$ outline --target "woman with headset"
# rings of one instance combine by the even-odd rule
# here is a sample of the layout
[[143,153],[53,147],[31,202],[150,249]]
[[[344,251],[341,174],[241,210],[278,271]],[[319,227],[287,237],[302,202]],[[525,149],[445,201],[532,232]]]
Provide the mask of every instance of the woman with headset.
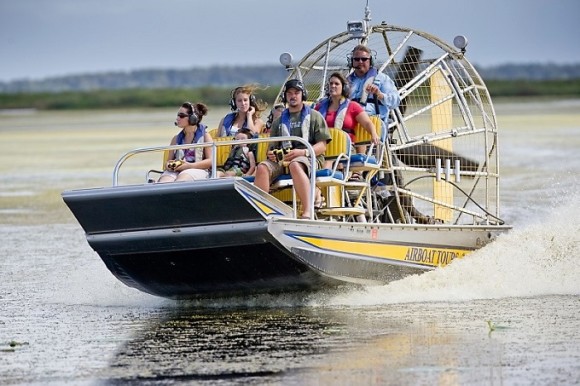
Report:
[[[186,149],[180,149],[170,152],[165,170],[157,182],[160,183],[179,181],[191,181],[201,179],[206,179],[209,175],[208,170],[212,164],[211,154],[212,156],[211,146]],[[208,109],[206,105],[202,103],[193,104],[189,102],[184,102],[179,109],[174,124],[182,130],[172,138],[170,145],[176,145],[213,142],[211,135],[207,131],[205,125],[201,124],[202,117],[207,115]]]
[[[325,119],[328,127],[341,129],[349,134],[353,143],[357,142],[356,141],[354,129],[358,122],[371,136],[372,142],[376,145],[380,142],[374,125],[368,115],[360,104],[352,102],[349,98],[349,83],[343,74],[339,72],[335,72],[330,75],[327,85],[327,96],[315,105],[315,109],[319,111]],[[356,152],[364,152],[365,146],[358,146]]]
[[234,136],[240,128],[245,128],[249,130],[256,136],[261,133],[264,126],[264,122],[260,117],[262,112],[266,109],[267,104],[261,101],[257,101],[254,93],[257,87],[252,85],[244,85],[234,89],[231,94],[230,105],[232,112],[226,115],[219,123],[217,137],[230,136]]

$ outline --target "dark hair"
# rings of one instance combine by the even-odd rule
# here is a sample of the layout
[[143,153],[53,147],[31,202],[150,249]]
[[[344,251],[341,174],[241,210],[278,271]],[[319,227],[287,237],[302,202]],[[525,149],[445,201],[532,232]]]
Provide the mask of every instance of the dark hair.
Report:
[[342,97],[347,98],[349,98],[349,85],[348,81],[344,75],[342,73],[338,72],[334,72],[329,76],[328,80],[329,80],[334,77],[334,78],[338,78],[341,83],[342,88],[341,93]]
[[240,128],[237,132],[236,134],[241,133],[246,135],[248,139],[252,139],[254,136],[253,132],[250,129],[246,128]]
[[184,102],[181,107],[187,109],[188,113],[188,114],[192,115],[195,111],[195,113],[198,117],[198,123],[202,121],[202,117],[206,115],[207,115],[208,109],[208,108],[205,104],[201,103],[196,103],[194,104],[190,102]]

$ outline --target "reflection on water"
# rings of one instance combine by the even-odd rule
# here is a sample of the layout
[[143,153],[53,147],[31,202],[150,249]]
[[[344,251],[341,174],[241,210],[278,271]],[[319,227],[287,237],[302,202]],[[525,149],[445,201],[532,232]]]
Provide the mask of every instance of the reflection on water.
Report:
[[[314,293],[176,302],[145,295],[118,282],[87,244],[81,229],[62,203],[61,190],[110,184],[114,163],[127,149],[168,143],[176,129],[171,125],[175,110],[157,110],[132,112],[16,113],[0,115],[0,238],[0,372],[2,384],[196,384],[200,383],[285,384],[571,384],[580,379],[580,286],[579,203],[580,138],[579,101],[573,101],[540,108],[518,104],[496,106],[499,115],[502,158],[502,218],[515,225],[514,230],[481,250],[445,268],[382,286]],[[15,168],[15,160],[35,167]],[[23,146],[30,150],[23,156]]]
[[167,377],[173,379],[220,379],[275,376],[311,363],[316,356],[324,355],[333,347],[341,347],[346,337],[341,336],[341,327],[338,323],[298,310],[272,310],[206,311],[193,309],[173,311],[165,320],[157,321],[118,351],[110,365],[112,379],[150,379],[159,380]]
[[[579,369],[573,364],[580,356],[576,334],[579,323],[573,315],[578,305],[569,297],[542,297],[533,299],[505,299],[497,301],[475,301],[468,303],[419,303],[372,308],[297,308],[223,309],[217,310],[178,308],[157,316],[116,352],[106,372],[107,382],[115,383],[135,380],[154,383],[162,381],[214,381],[298,384],[453,384],[551,383],[554,371],[558,371],[560,380],[573,379]],[[551,315],[549,324],[537,314],[541,309]],[[534,365],[539,359],[544,363],[541,370]],[[486,321],[493,323],[493,332]]]

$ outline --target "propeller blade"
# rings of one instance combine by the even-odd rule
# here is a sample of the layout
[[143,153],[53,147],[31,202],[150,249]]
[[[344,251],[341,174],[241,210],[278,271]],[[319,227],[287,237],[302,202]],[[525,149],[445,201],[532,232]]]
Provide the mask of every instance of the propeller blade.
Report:
[[395,152],[398,159],[408,166],[424,168],[434,168],[436,165],[436,158],[441,158],[443,166],[446,159],[450,159],[452,167],[455,163],[455,160],[459,160],[461,170],[466,171],[477,171],[479,167],[479,162],[459,155],[439,147],[432,144],[419,144],[414,146],[401,150]]
[[[421,55],[422,55],[423,51],[417,48],[410,46],[408,46],[402,63],[400,64],[395,77],[394,82],[398,90],[399,89],[408,83],[412,79],[414,78],[417,72],[418,67]],[[406,109],[406,100],[402,99],[399,108],[399,109],[403,117]]]

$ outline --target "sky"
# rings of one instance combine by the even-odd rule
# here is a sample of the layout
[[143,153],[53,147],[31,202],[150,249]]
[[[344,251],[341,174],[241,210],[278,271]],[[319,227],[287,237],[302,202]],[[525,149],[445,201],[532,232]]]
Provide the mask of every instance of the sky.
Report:
[[[326,38],[345,30],[347,20],[363,20],[366,0],[0,0],[0,81],[29,79],[35,80],[64,75],[147,69],[182,69],[220,65],[278,64],[279,55],[286,50],[298,59]],[[373,25],[385,21],[389,24],[417,29],[434,35],[451,44],[455,36],[460,34],[468,37],[467,58],[474,64],[483,67],[502,64],[554,63],[565,64],[580,63],[580,23],[576,20],[580,14],[580,0],[416,0],[412,1],[368,0]]]

